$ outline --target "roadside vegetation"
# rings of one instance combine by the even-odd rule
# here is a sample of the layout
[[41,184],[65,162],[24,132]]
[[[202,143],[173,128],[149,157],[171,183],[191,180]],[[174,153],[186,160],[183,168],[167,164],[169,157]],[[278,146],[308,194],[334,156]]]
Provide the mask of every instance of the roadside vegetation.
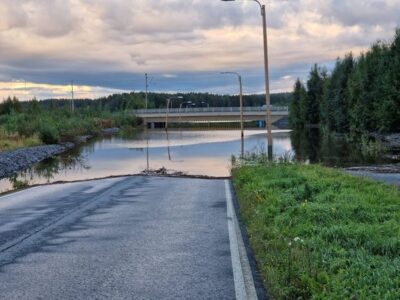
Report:
[[290,107],[289,121],[292,129],[300,129],[314,125],[320,125],[332,132],[363,138],[373,133],[395,133],[400,131],[400,29],[397,29],[393,40],[389,42],[377,42],[370,49],[355,59],[350,52],[343,59],[338,58],[334,69],[329,74],[325,69],[315,65],[311,70],[308,81],[304,84],[299,80],[295,83],[293,97]]
[[138,125],[136,117],[125,111],[119,111],[111,112],[106,110],[102,110],[86,108],[81,108],[75,109],[73,113],[68,106],[60,107],[44,108],[40,102],[33,100],[22,104],[15,98],[9,98],[0,104],[0,151],[9,150],[43,144],[55,144],[63,142],[74,142],[76,137],[86,135],[94,136],[100,134],[102,129],[116,127],[129,130]]
[[318,165],[304,165],[285,162],[269,164],[264,156],[250,158],[251,163],[235,166],[232,171],[233,179],[240,205],[241,216],[247,227],[251,245],[254,251],[269,294],[274,299],[400,299],[400,193],[398,189],[387,185],[348,175],[341,171],[323,167]]

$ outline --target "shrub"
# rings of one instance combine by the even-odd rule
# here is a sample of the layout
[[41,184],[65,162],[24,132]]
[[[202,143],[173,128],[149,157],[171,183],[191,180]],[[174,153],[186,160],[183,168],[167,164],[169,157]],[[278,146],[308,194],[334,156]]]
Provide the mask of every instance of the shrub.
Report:
[[58,130],[56,128],[49,125],[42,125],[39,133],[41,141],[45,144],[56,144],[60,142],[60,138]]
[[132,115],[128,114],[121,113],[114,116],[115,125],[120,128],[128,126],[135,127],[137,122],[136,121],[136,117]]

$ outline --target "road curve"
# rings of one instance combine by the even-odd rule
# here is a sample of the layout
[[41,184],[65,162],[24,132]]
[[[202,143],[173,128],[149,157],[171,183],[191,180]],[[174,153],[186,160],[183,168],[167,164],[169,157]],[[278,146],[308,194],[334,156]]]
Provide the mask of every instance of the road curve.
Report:
[[[238,289],[237,265],[231,264],[235,259],[244,266],[243,257],[233,259],[232,240],[241,240],[241,236],[232,237],[231,226],[227,224],[232,220],[227,203],[227,181],[146,177],[127,177],[123,178],[38,187],[0,198],[0,299],[223,299],[246,298],[246,293]],[[248,283],[242,286],[248,290]]]

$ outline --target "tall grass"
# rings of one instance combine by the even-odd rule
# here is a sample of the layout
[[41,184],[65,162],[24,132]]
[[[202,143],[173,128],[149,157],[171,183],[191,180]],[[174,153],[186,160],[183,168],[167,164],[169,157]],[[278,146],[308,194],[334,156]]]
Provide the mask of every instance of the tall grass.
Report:
[[0,129],[0,151],[12,150],[17,149],[23,147],[30,147],[39,145],[42,143],[39,137],[35,134],[27,138],[19,136],[18,134],[7,134],[4,129]]
[[233,169],[233,179],[239,200],[242,217],[248,229],[251,245],[254,250],[269,293],[275,299],[400,299],[400,193],[397,188],[348,175],[340,171],[322,167],[317,165],[305,165],[282,163],[272,163],[261,165],[243,165]]

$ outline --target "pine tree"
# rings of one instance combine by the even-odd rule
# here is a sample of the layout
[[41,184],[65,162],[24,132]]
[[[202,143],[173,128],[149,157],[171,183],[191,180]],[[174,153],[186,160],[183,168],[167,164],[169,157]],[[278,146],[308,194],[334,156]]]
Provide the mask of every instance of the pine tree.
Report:
[[329,130],[342,133],[349,131],[349,103],[347,86],[349,77],[351,75],[354,63],[352,54],[350,53],[342,60],[338,59],[330,77],[326,82],[323,100],[321,107],[322,120],[324,124]]
[[306,93],[304,85],[301,83],[300,79],[297,79],[297,80],[294,87],[293,98],[289,108],[289,123],[292,129],[293,128],[300,128],[304,127],[304,121],[302,118],[303,114],[302,113],[301,105],[304,100]]
[[306,125],[315,124],[319,124],[320,120],[320,107],[322,100],[324,92],[324,81],[326,76],[325,72],[320,69],[316,63],[311,70],[309,78],[307,82],[307,96],[305,102],[303,114],[303,118]]

